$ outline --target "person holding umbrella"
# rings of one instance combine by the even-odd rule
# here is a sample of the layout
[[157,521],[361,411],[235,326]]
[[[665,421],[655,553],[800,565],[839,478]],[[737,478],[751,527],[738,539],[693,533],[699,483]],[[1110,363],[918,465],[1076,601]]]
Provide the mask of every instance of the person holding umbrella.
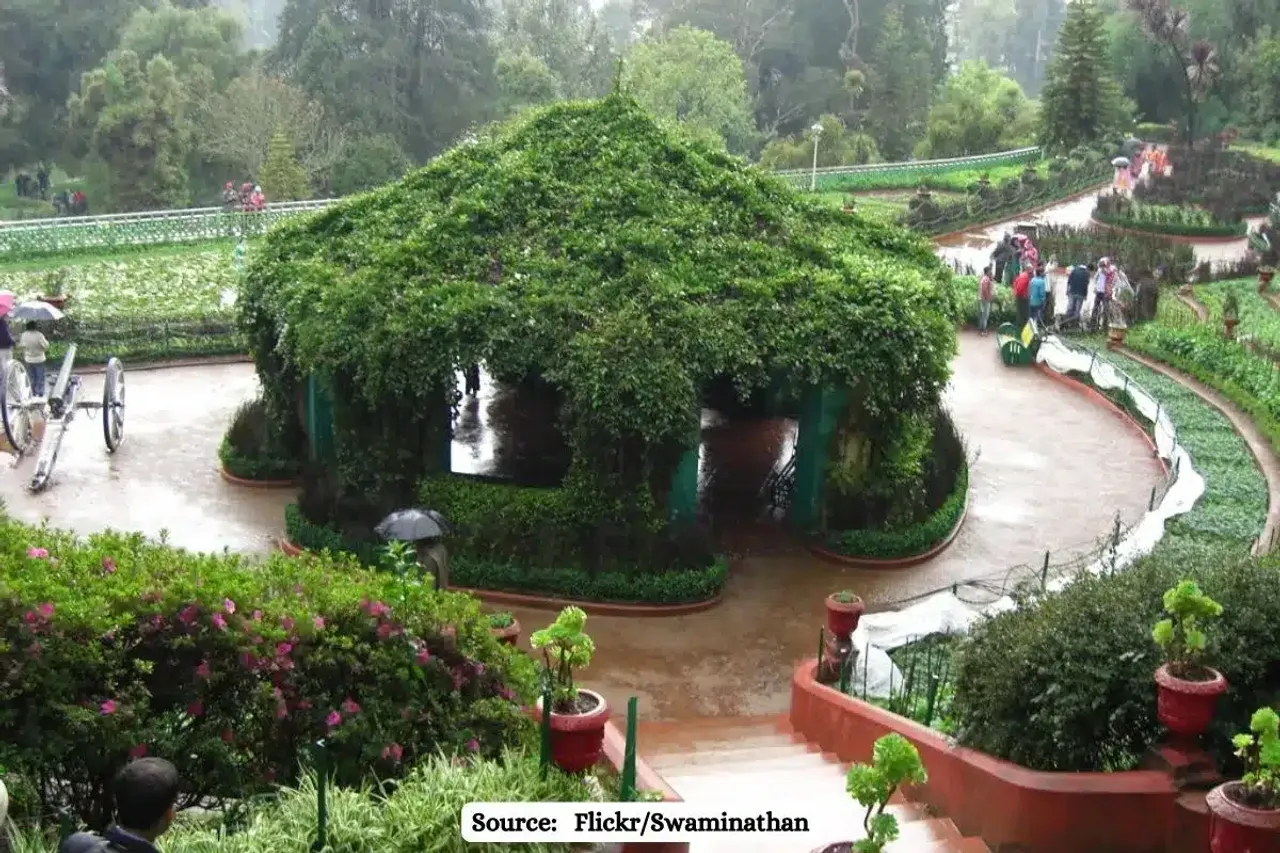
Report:
[[7,317],[13,306],[15,298],[13,293],[6,291],[0,291],[0,381],[7,381],[8,369],[10,363],[15,342],[12,336]]
[[56,307],[44,301],[35,300],[20,304],[12,312],[13,319],[26,321],[25,328],[18,340],[18,347],[22,353],[30,379],[33,394],[42,398],[47,396],[46,365],[49,341],[39,330],[39,322],[44,321],[50,322],[62,319],[65,315]]

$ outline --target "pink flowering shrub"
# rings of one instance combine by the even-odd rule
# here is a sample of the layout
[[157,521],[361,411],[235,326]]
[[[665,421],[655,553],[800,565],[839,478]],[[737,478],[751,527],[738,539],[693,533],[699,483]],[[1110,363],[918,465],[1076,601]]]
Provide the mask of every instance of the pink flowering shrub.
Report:
[[86,541],[0,519],[0,763],[35,787],[44,814],[65,808],[93,827],[110,816],[109,779],[131,757],[154,754],[175,761],[188,785],[184,806],[209,797],[244,797],[298,777],[300,766],[310,763],[314,742],[324,739],[331,767],[341,784],[395,775],[432,753],[493,755],[532,738],[532,724],[519,708],[534,696],[534,670],[528,658],[494,641],[474,599],[410,585],[341,557],[273,558],[259,565],[234,556],[190,554],[134,536],[104,535]]

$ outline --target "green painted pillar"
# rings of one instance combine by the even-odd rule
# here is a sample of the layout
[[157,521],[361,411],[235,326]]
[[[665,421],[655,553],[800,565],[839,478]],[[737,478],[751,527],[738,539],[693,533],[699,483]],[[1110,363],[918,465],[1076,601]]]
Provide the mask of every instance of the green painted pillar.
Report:
[[312,460],[324,462],[331,461],[334,457],[334,416],[332,399],[328,388],[313,375],[308,377],[306,393],[307,413],[307,431]]
[[825,492],[830,441],[846,401],[846,393],[840,389],[808,388],[801,397],[801,410],[795,454],[795,482],[789,518],[792,528],[801,533],[816,529],[820,523],[822,504]]
[[691,523],[696,520],[698,500],[699,447],[684,451],[673,475],[668,500],[668,520],[673,524]]

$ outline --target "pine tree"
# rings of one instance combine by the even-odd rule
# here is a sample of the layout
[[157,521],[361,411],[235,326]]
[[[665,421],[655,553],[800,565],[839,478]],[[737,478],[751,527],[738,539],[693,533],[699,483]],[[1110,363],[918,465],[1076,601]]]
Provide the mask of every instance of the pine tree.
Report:
[[907,160],[912,154],[915,143],[923,134],[925,117],[929,109],[933,85],[929,53],[919,39],[910,36],[905,25],[901,5],[896,2],[886,11],[879,39],[871,55],[871,67],[866,94],[869,105],[865,119],[866,128],[874,138],[887,161]]
[[271,201],[293,201],[307,198],[310,194],[306,173],[298,161],[293,144],[284,132],[278,130],[270,141],[266,158],[258,181],[267,199]]
[[1060,31],[1054,55],[1047,72],[1045,85],[1041,93],[1040,144],[1052,149],[1067,150],[1097,142],[1110,133],[1123,130],[1129,111],[1118,85],[1107,75],[1108,53],[1103,17],[1094,0],[1079,0],[1069,4],[1066,19]]

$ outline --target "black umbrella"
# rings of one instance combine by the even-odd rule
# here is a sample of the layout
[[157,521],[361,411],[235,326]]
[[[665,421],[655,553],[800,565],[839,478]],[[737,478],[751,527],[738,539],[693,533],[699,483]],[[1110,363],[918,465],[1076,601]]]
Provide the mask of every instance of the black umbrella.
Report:
[[381,521],[375,529],[376,533],[385,540],[396,540],[410,542],[439,538],[452,532],[452,526],[442,514],[434,510],[414,508],[393,512]]

